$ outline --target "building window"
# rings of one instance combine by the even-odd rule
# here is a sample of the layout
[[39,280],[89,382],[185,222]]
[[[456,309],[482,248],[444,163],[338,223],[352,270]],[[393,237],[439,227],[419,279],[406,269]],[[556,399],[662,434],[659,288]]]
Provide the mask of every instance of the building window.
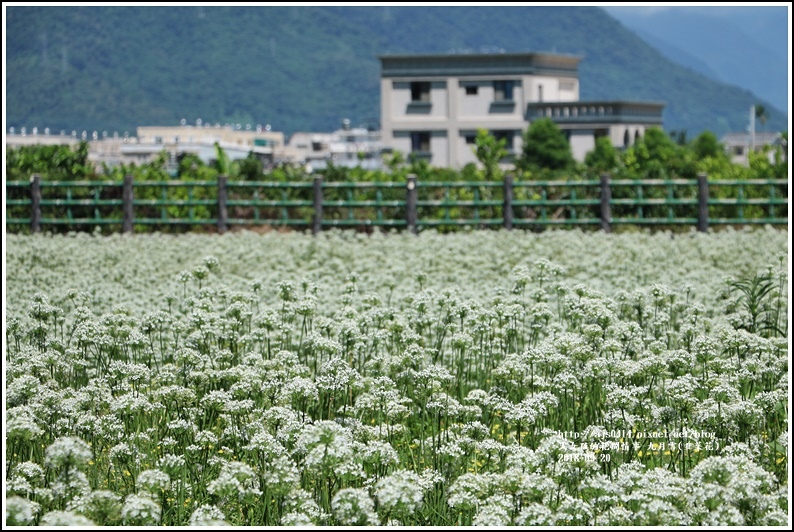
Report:
[[496,101],[513,101],[514,80],[498,80],[494,82],[494,90],[495,94],[494,99]]
[[159,136],[155,136],[154,141],[155,144],[162,144],[163,142],[163,137]]
[[411,102],[430,102],[430,82],[411,82]]
[[411,152],[417,152],[430,153],[430,132],[411,132]]
[[538,85],[538,102],[543,102],[543,85]]
[[513,142],[514,135],[514,131],[510,130],[495,130],[490,133],[498,141],[505,140],[505,148],[508,152],[512,154],[514,149]]
[[734,155],[740,156],[744,154],[744,150],[742,146],[737,146],[735,147],[734,148]]
[[465,137],[465,141],[467,145],[472,145],[476,144],[476,135],[474,134],[466,134]]
[[477,95],[478,93],[478,86],[474,85],[468,85],[465,87],[466,95]]

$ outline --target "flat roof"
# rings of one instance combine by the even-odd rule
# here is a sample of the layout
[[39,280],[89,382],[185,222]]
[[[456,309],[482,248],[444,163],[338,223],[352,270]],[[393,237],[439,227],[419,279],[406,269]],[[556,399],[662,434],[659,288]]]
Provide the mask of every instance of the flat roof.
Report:
[[382,66],[381,77],[420,77],[492,75],[524,75],[528,74],[578,77],[578,66],[582,58],[581,56],[539,52],[526,52],[522,53],[458,54],[406,54],[384,55],[378,56]]

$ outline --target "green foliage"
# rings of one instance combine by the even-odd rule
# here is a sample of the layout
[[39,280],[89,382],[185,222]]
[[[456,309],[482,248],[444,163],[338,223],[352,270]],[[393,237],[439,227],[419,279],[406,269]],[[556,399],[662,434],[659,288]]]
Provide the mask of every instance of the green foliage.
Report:
[[478,166],[474,163],[469,162],[461,170],[461,180],[463,181],[470,182],[479,180],[481,177],[481,173],[477,167]]
[[55,181],[95,179],[99,176],[95,173],[92,163],[88,160],[89,144],[83,140],[73,149],[67,145],[32,145],[15,148],[6,147],[6,179],[28,181],[33,173],[41,174],[43,179]]
[[206,167],[205,163],[195,154],[187,153],[183,153],[178,158],[178,169],[177,174],[180,179],[197,179],[197,174]]
[[409,155],[409,173],[416,175],[417,179],[420,180],[427,181],[432,180],[432,176],[434,171],[427,159],[420,157],[413,153]]
[[737,280],[732,280],[728,284],[732,291],[739,293],[738,305],[745,311],[745,320],[739,325],[749,332],[766,337],[777,336],[785,336],[785,318],[782,314],[783,300],[783,278],[776,279],[770,271],[763,274]]
[[504,138],[497,140],[487,129],[479,128],[475,139],[475,145],[472,149],[477,158],[484,167],[484,178],[488,181],[494,181],[502,179],[502,173],[498,163],[509,154],[505,147],[506,139]]
[[[135,197],[148,203],[135,206],[136,219],[163,220],[160,225],[135,224],[136,233],[156,230],[181,231],[185,228],[168,221],[172,218],[210,224],[216,214],[217,188],[211,184],[217,180],[221,167],[231,168],[230,180],[285,182],[306,182],[313,178],[302,165],[282,164],[263,175],[261,164],[254,154],[231,164],[221,148],[218,159],[207,165],[195,155],[183,154],[178,161],[177,180],[209,183],[180,187],[166,185],[174,180],[168,170],[169,153],[163,151],[152,161],[141,165],[123,164],[96,172],[87,158],[87,144],[71,149],[65,146],[30,146],[7,150],[6,170],[9,181],[26,181],[35,169],[45,181],[121,181],[130,174],[136,184]],[[520,157],[515,170],[515,181],[598,179],[598,174],[609,171],[615,179],[690,178],[703,171],[712,183],[710,194],[715,199],[737,199],[737,187],[719,185],[719,180],[784,179],[788,175],[787,136],[784,132],[781,144],[749,155],[749,166],[731,163],[712,133],[703,133],[688,145],[679,145],[658,129],[650,129],[633,146],[618,152],[605,136],[597,139],[595,149],[586,155],[585,164],[573,164],[562,171],[527,165]],[[481,130],[476,148],[485,171],[472,162],[459,170],[431,167],[425,159],[412,157],[409,164],[398,150],[383,156],[388,171],[336,166],[331,161],[321,173],[326,182],[401,182],[412,172],[420,181],[455,182],[499,181],[503,178],[499,163],[505,147],[486,132]],[[445,206],[421,207],[421,219],[465,219],[478,226],[477,220],[502,218],[499,188],[483,187],[422,188],[421,201],[489,201],[495,205],[475,207]],[[43,218],[121,219],[121,207],[108,204],[96,208],[89,203],[94,200],[121,200],[121,187],[71,187],[72,200],[86,200],[86,205],[69,207],[47,202]],[[311,207],[253,207],[235,206],[228,212],[231,218],[264,220],[311,219]],[[778,218],[784,215],[784,206],[740,205],[711,205],[710,217],[736,219]],[[308,189],[232,189],[229,196],[230,200],[311,201]],[[519,218],[596,218],[597,212],[589,207],[562,207],[555,209],[520,206],[513,211]],[[401,218],[401,214],[391,207],[388,212],[369,207],[354,210],[340,208],[326,210],[327,219],[343,217],[351,219]],[[29,219],[29,191],[26,187],[7,187],[7,199],[24,202],[7,206],[6,217],[17,220]],[[646,205],[642,215],[647,218],[694,217],[693,206]],[[787,186],[744,185],[741,194],[744,199],[787,198]],[[593,197],[592,187],[547,187],[542,193],[547,200]],[[326,189],[328,201],[373,201],[373,189]],[[693,186],[668,191],[664,186],[643,187],[642,199],[664,199],[670,194],[684,198],[697,197]],[[636,186],[613,186],[613,198],[640,199]],[[541,199],[541,191],[519,186],[513,193],[516,201]],[[613,217],[638,216],[636,205],[614,205]],[[379,191],[384,201],[404,201],[404,191],[397,188]],[[570,153],[564,138],[559,131],[539,135],[541,142],[557,136],[559,152]],[[64,190],[45,186],[45,200],[63,199]],[[67,231],[87,227],[83,225],[60,225],[57,230]],[[105,231],[116,232],[119,226],[103,225]],[[203,205],[189,205],[193,201],[205,201]],[[164,202],[184,202],[167,206]],[[19,229],[21,221],[10,226]],[[197,231],[201,226],[190,224]]]
[[234,179],[238,177],[240,172],[240,165],[238,161],[232,161],[223,147],[216,141],[214,145],[216,156],[214,163],[214,165],[219,174],[227,177],[231,179]]
[[680,146],[686,146],[688,142],[687,137],[687,132],[684,128],[684,130],[673,130],[669,132],[669,136],[674,142]]
[[724,147],[713,133],[709,131],[705,131],[696,137],[696,138],[692,143],[692,148],[695,157],[699,160],[709,157],[717,158],[722,156],[725,157],[725,151]]
[[406,165],[406,160],[404,154],[398,150],[394,150],[390,153],[384,153],[382,157],[385,165],[386,165],[394,181],[400,181],[405,180],[408,172]]
[[[765,146],[759,151],[755,151],[748,153],[748,158],[750,174],[759,179],[787,179],[789,172],[789,167],[786,153],[783,150],[782,146]],[[787,135],[783,140],[787,146]]]
[[697,169],[694,152],[687,146],[680,146],[660,128],[654,127],[646,130],[644,135],[633,145],[626,149],[623,154],[623,167],[625,171],[625,177],[636,179],[694,178],[697,173]]
[[523,135],[523,144],[521,156],[517,164],[532,171],[542,170],[563,171],[571,169],[575,164],[569,143],[560,129],[550,118],[543,118],[532,122]]
[[763,130],[764,126],[769,119],[769,114],[764,105],[756,104],[754,107],[754,112],[756,120],[759,124],[760,128],[759,129]]
[[605,172],[612,172],[617,168],[619,161],[619,154],[617,150],[612,144],[609,138],[605,136],[596,138],[594,149],[586,154],[584,164],[587,169],[594,171],[598,173]]

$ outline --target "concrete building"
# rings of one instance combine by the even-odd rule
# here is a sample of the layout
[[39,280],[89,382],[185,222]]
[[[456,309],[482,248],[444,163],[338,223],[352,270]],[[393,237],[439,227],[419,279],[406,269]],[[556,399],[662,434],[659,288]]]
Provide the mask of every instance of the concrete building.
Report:
[[251,129],[238,129],[234,126],[207,125],[151,126],[137,127],[137,136],[121,136],[117,133],[110,135],[84,132],[79,137],[77,133],[54,135],[47,130],[41,135],[36,127],[29,131],[10,131],[5,144],[11,147],[40,144],[61,144],[76,147],[81,140],[89,142],[89,159],[98,165],[105,164],[111,166],[134,163],[139,165],[152,161],[164,150],[169,154],[169,166],[174,168],[179,155],[187,153],[195,154],[207,164],[216,157],[214,143],[218,143],[226,152],[231,160],[246,158],[250,152],[255,153],[267,166],[284,159],[285,133],[261,128]]
[[250,129],[238,129],[232,126],[208,125],[152,126],[137,127],[137,138],[121,144],[121,152],[127,159],[137,158],[143,163],[155,157],[165,149],[173,158],[183,153],[191,153],[197,155],[203,162],[208,162],[216,157],[214,144],[217,142],[226,152],[231,160],[246,158],[251,151],[267,164],[272,164],[280,151],[284,150],[285,140],[283,132],[277,132],[259,127]]
[[310,166],[314,170],[321,170],[327,167],[329,162],[338,167],[359,167],[370,170],[383,169],[382,155],[386,149],[382,142],[380,132],[361,127],[351,127],[348,119],[343,121],[341,129],[328,133],[297,132],[291,135],[284,152],[285,160],[297,164]]
[[544,53],[504,53],[500,54],[421,55],[399,55],[381,56],[381,122],[383,143],[393,149],[425,159],[433,166],[459,168],[477,160],[472,150],[478,127],[488,129],[495,137],[507,139],[506,146],[511,154],[519,154],[522,146],[522,135],[532,121],[542,117],[552,118],[569,140],[574,158],[583,162],[586,153],[594,148],[597,136],[608,136],[616,147],[630,146],[649,127],[662,125],[663,104],[653,102],[602,101],[584,102],[579,100],[580,88],[578,74],[579,57]]
[[721,141],[732,163],[749,166],[749,159],[748,155],[751,150],[762,153],[765,149],[770,162],[774,162],[775,150],[780,148],[782,157],[787,157],[788,146],[785,140],[779,132],[756,132],[752,135],[748,132],[729,132],[722,137]]

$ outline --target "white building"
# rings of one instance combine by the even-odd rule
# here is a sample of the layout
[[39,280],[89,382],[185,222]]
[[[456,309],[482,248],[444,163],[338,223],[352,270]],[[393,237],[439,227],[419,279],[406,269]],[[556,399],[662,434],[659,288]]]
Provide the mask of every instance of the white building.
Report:
[[624,147],[633,143],[648,127],[661,126],[663,103],[648,102],[608,101],[584,102],[579,100],[578,57],[543,53],[506,53],[500,54],[422,55],[381,56],[381,119],[383,143],[393,149],[425,159],[433,166],[459,168],[476,160],[472,149],[478,128],[488,129],[495,137],[507,139],[506,147],[513,155],[521,152],[523,133],[532,121],[542,117],[551,118],[562,130],[570,142],[574,158],[583,162],[586,153],[594,148],[597,136],[608,136],[616,147]]
[[152,126],[137,127],[137,136],[102,133],[83,131],[79,137],[75,131],[69,136],[63,132],[59,135],[50,134],[48,129],[41,135],[36,127],[31,131],[10,132],[6,139],[6,145],[12,147],[40,144],[61,144],[75,147],[82,139],[89,143],[89,159],[97,164],[117,165],[134,163],[140,165],[154,160],[164,151],[169,154],[169,166],[175,167],[178,156],[188,153],[198,156],[205,164],[216,158],[215,142],[224,149],[231,160],[244,159],[252,152],[266,164],[278,162],[285,149],[284,133],[259,127],[248,129],[227,126],[204,124],[206,125]]
[[770,162],[774,162],[775,150],[780,148],[782,156],[787,157],[788,145],[779,132],[756,132],[752,135],[748,132],[729,132],[722,137],[721,141],[732,163],[741,164],[745,166],[749,166],[749,159],[748,155],[751,150],[758,152],[762,152],[768,148],[767,155]]
[[321,170],[327,167],[329,163],[339,167],[359,167],[372,170],[383,168],[382,154],[388,149],[382,144],[380,131],[372,131],[366,128],[351,128],[349,120],[344,120],[341,129],[328,133],[295,132],[290,138],[285,149],[285,159],[301,165],[308,164],[314,170]]

